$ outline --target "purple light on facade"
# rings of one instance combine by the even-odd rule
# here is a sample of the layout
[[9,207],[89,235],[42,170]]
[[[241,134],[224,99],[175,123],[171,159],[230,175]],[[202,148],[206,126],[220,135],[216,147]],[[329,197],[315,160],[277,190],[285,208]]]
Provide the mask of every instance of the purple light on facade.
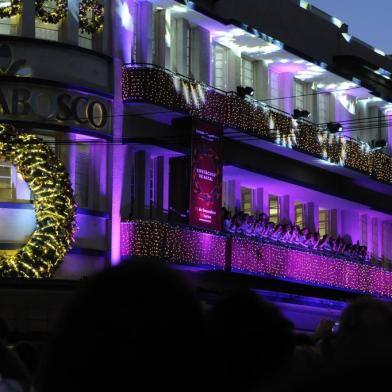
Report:
[[121,254],[122,258],[134,256],[149,256],[158,257],[174,263],[198,265],[211,267],[215,269],[224,269],[225,257],[226,237],[194,230],[189,230],[154,221],[133,221],[121,223]]
[[[261,241],[243,238],[232,238],[231,265],[233,270],[242,273],[266,276],[313,285],[327,286],[337,289],[349,290],[388,297],[392,297],[392,273],[382,268],[348,260],[331,257],[304,250],[298,250],[278,245],[263,243]],[[199,265],[204,265],[223,270],[225,261],[226,237],[188,228],[173,227],[167,224],[151,221],[133,221],[121,224],[121,251],[122,257],[137,256],[155,256],[173,263]]]
[[263,244],[259,242],[245,239],[234,239],[232,246],[232,268],[241,272],[271,276],[278,278],[319,285],[362,292],[366,293],[392,297],[392,273],[381,268],[317,254],[311,252],[301,251],[270,244]]
[[287,63],[274,63],[269,65],[269,69],[273,72],[279,74],[284,73],[288,73],[295,74],[299,72],[303,71],[307,68],[305,64],[300,64],[289,62]]
[[[392,110],[388,110],[386,113],[387,119],[388,128],[387,133],[387,139],[388,141],[392,141]],[[390,153],[392,154],[392,146],[389,142],[388,148]]]
[[134,16],[136,13],[136,5],[134,0],[116,0],[116,7],[117,17],[116,19],[119,25],[117,28],[119,30],[119,34],[114,35],[117,37],[121,37],[121,49],[125,64],[132,62],[132,58],[134,39],[134,31],[135,27],[134,20]]

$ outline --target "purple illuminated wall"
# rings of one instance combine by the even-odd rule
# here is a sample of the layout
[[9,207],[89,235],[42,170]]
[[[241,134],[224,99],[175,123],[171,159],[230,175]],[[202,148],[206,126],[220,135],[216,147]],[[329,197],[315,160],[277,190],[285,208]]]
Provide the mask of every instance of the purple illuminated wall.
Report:
[[[392,297],[392,273],[380,267],[362,264],[347,260],[330,257],[306,251],[292,249],[282,246],[263,243],[257,240],[242,238],[232,238],[231,269],[235,272],[267,276],[314,285],[319,285],[362,292],[363,293]],[[204,265],[219,269],[223,269],[225,265],[226,237],[222,235],[216,235],[189,228],[174,227],[163,223],[152,221],[133,221],[121,223],[121,254],[123,258],[131,256],[155,256],[173,263],[200,265]]]
[[121,255],[123,258],[131,256],[151,256],[165,259],[169,262],[189,264],[204,265],[223,270],[225,262],[225,248],[226,244],[225,237],[211,234],[206,232],[174,227],[163,223],[152,221],[133,221],[121,223]]

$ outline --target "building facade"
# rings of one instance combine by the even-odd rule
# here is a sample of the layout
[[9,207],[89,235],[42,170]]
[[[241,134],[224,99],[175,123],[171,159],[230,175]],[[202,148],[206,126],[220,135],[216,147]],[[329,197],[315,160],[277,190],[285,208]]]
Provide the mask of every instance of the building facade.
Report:
[[[40,135],[50,144],[69,171],[78,206],[76,243],[57,273],[58,278],[79,278],[119,262],[122,258],[134,255],[153,255],[174,263],[277,278],[335,289],[392,296],[389,263],[392,258],[392,159],[390,155],[392,102],[391,86],[392,58],[351,36],[347,25],[302,1],[242,1],[240,9],[236,1],[96,0],[103,14],[100,25],[89,32],[81,28],[82,11],[87,7],[87,20],[94,20],[96,9],[83,0],[68,0],[63,18],[56,23],[44,23],[31,0],[21,0],[22,11],[12,17],[0,19],[0,108],[0,120]],[[273,223],[289,223],[366,246],[370,260],[363,264],[333,256],[291,249],[279,244],[268,244],[195,225],[189,225],[189,218],[195,121],[200,129],[212,125],[221,129],[220,173],[221,205],[233,213],[242,211],[249,215],[267,214]],[[1,166],[0,240],[3,254],[15,252],[31,233],[35,225],[30,190],[11,165],[4,161]],[[46,12],[56,12],[61,1],[46,1]],[[254,95],[242,94],[240,86]]]

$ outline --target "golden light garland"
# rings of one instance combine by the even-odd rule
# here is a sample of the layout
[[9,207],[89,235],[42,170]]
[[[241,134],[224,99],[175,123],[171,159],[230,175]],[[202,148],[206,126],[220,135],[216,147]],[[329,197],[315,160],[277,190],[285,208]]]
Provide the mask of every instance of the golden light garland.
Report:
[[56,24],[66,17],[68,4],[68,0],[56,0],[57,5],[56,9],[49,11],[45,8],[45,0],[35,0],[36,15],[42,22],[52,24]]
[[[79,10],[79,23],[81,31],[93,34],[95,33],[103,27],[104,19],[104,6],[96,0],[81,0]],[[91,17],[87,16],[89,11],[91,11]]]
[[73,243],[75,228],[75,220],[76,208],[73,193],[69,176],[63,164],[58,160],[48,144],[36,135],[19,133],[9,126],[0,124],[0,156],[16,166],[17,170],[29,186],[34,196],[34,206],[36,218],[36,227],[28,241],[15,255],[0,258],[0,276],[7,277],[46,278],[51,277]]
[[21,14],[22,8],[22,1],[20,0],[11,0],[9,5],[0,8],[0,19],[7,18],[9,18],[16,15]]
[[376,151],[371,151],[366,145],[323,131],[309,123],[303,122],[296,124],[290,116],[274,111],[251,100],[245,100],[234,94],[229,93],[225,94],[203,84],[174,74],[162,68],[138,65],[124,67],[122,76],[123,92],[123,98],[125,102],[147,102],[159,105],[175,111],[185,112],[194,117],[240,130],[250,135],[272,141],[282,146],[294,149],[317,157],[330,163],[347,167],[364,173],[379,181],[392,183],[392,157]]

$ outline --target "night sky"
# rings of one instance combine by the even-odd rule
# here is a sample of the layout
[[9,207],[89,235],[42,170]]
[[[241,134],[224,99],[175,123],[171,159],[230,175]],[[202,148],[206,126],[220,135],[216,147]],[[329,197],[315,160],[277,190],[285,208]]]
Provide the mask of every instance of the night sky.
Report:
[[375,47],[380,49],[388,54],[392,54],[392,26],[391,22],[392,12],[392,0],[307,0],[313,5],[331,15],[336,17],[349,25],[349,33]]

